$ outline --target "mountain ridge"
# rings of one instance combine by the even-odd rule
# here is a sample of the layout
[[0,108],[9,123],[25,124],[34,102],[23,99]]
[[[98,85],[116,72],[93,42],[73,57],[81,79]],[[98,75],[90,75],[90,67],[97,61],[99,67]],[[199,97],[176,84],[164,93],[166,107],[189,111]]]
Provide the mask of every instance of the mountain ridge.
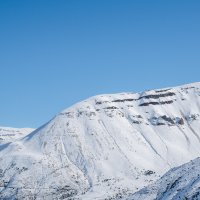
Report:
[[200,148],[199,119],[200,121],[200,82],[176,87],[145,91],[140,93],[125,93],[95,96],[74,105],[62,111],[46,124],[31,133],[16,141],[11,143],[0,151],[1,174],[0,179],[1,190],[0,197],[5,198],[12,199],[13,195],[20,199],[26,198],[45,199],[59,198],[60,199],[117,199],[130,193],[134,193],[153,182],[157,180],[166,172],[173,167],[175,167],[199,156]]
[[0,126],[0,144],[1,144],[14,141],[20,138],[21,138],[31,132],[35,130],[31,128],[16,128],[6,127]]

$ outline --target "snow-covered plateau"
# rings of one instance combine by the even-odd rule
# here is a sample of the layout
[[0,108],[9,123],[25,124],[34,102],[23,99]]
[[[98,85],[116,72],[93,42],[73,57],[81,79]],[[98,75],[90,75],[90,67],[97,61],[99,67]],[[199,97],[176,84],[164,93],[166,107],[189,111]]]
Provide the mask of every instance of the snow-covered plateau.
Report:
[[[76,104],[58,114],[51,120],[39,128],[18,138],[0,144],[0,199],[5,200],[25,199],[48,200],[55,199],[78,200],[110,200],[127,199],[132,200],[175,199],[200,199],[198,189],[200,169],[199,165],[200,161],[196,158],[200,156],[200,82],[177,87],[145,91],[140,93],[127,93],[99,95]],[[197,159],[187,164],[192,159]],[[190,188],[190,192],[184,196]]]

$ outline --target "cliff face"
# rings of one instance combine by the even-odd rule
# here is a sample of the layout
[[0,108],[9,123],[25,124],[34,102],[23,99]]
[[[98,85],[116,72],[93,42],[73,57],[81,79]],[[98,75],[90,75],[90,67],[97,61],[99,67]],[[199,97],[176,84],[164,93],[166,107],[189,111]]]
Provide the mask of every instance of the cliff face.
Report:
[[0,145],[0,198],[3,199],[32,199],[117,199],[130,193],[134,193],[140,189],[156,180],[168,170],[184,163],[199,156],[200,148],[200,82],[188,85],[166,89],[146,91],[141,93],[126,93],[96,96],[79,103],[63,111],[46,124],[19,140],[8,144]]

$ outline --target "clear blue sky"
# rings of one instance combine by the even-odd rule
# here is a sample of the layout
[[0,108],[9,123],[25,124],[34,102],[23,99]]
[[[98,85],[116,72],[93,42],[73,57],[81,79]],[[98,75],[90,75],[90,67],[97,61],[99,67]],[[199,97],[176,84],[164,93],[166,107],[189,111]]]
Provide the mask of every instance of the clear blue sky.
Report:
[[125,91],[141,91],[147,89],[159,88],[200,81],[200,0],[194,0],[111,0],[12,0],[0,0],[0,126],[27,127],[38,127],[50,119],[61,110],[79,101],[94,95],[105,93],[115,93]]

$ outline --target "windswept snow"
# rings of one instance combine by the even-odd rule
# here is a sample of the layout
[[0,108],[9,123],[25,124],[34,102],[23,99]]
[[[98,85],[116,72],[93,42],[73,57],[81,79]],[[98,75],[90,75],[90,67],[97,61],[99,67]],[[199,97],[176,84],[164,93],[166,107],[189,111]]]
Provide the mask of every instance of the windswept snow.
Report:
[[100,200],[117,199],[136,192],[148,185],[152,183],[170,169],[197,157],[200,156],[200,83],[195,83],[178,87],[147,91],[140,93],[126,93],[95,96],[77,104],[61,112],[46,124],[29,134],[25,137],[9,144],[0,145],[0,199],[67,199]]

